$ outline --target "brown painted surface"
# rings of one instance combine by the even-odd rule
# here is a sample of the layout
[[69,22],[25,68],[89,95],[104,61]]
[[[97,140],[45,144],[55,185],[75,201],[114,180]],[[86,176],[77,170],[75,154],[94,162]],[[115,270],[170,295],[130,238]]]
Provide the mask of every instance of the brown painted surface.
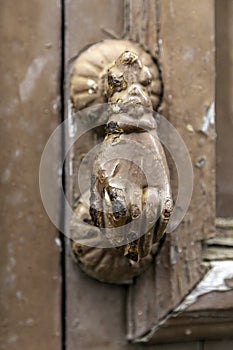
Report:
[[[215,215],[215,159],[214,155],[215,143],[212,130],[208,130],[209,135],[203,134],[200,130],[206,110],[214,98],[214,10],[212,0],[199,3],[195,1],[181,1],[157,2],[160,19],[159,36],[159,61],[161,66],[164,86],[164,94],[163,103],[160,110],[172,123],[183,138],[190,153],[194,172],[194,184],[192,198],[189,209],[184,219],[177,229],[168,238],[162,250],[156,259],[154,268],[149,277],[143,275],[137,279],[136,284],[131,289],[129,301],[129,329],[130,337],[140,338],[165,318],[169,311],[178,305],[181,301],[202,277],[204,272],[202,268],[202,249],[201,240],[212,236],[215,231],[214,221]],[[195,165],[199,158],[206,159],[204,166],[199,168]],[[171,172],[171,178],[173,179],[174,168]],[[176,193],[176,183],[173,187]],[[147,288],[145,293],[145,284]],[[164,333],[164,342],[166,338]]]
[[140,43],[144,48],[150,52],[153,57],[157,56],[159,53],[159,33],[158,29],[160,20],[159,15],[158,0],[125,0],[125,32],[126,36],[132,40]]
[[58,100],[59,93],[60,47],[60,8],[57,1],[51,1],[29,2],[25,0],[18,2],[10,2],[5,0],[1,2],[0,23],[0,38],[1,44],[0,67],[1,81],[0,92],[1,96],[0,119],[0,146],[1,150],[0,161],[0,205],[1,209],[0,220],[1,231],[0,240],[0,266],[1,298],[0,311],[1,315],[0,328],[0,349],[35,350],[59,350],[61,345],[60,322],[60,252],[54,241],[57,236],[57,232],[49,220],[41,202],[39,191],[38,176],[40,157],[48,137],[55,127],[59,120]]
[[217,136],[217,160],[216,164],[217,168],[217,185],[216,189],[217,203],[217,215],[225,217],[233,217],[233,185],[232,181],[233,175],[233,108],[233,71],[232,67],[233,61],[233,51],[232,47],[233,37],[233,2],[230,0],[215,0],[216,12],[215,16],[216,22],[216,114]]
[[123,33],[124,27],[123,29],[124,18],[123,14],[124,0],[117,0],[117,4],[115,0],[101,0],[101,4],[99,0],[72,0],[66,3],[67,40],[67,60],[68,60],[75,56],[83,48],[98,41],[115,37],[121,37]]
[[[40,199],[38,184],[38,172],[40,157],[47,139],[59,121],[60,47],[60,2],[52,1],[29,2],[24,0],[12,3],[3,0],[1,4],[0,23],[1,54],[0,59],[1,84],[0,131],[0,188],[1,192],[0,203],[1,208],[0,219],[1,232],[0,241],[0,280],[1,284],[0,299],[0,349],[35,350],[61,350],[60,318],[66,316],[60,314],[60,252],[54,241],[57,236],[57,232],[47,217]],[[207,151],[207,161],[203,169],[195,169],[198,179],[191,209],[177,237],[168,241],[158,262],[165,268],[152,267],[144,278],[145,285],[135,285],[135,294],[139,300],[134,312],[138,312],[137,322],[144,327],[155,319],[154,309],[161,313],[167,308],[166,301],[170,294],[162,293],[173,288],[171,292],[175,297],[187,287],[188,276],[194,280],[200,276],[200,257],[196,252],[201,252],[199,240],[202,236],[199,229],[202,222],[192,222],[207,206],[206,217],[211,213],[213,193],[204,194],[203,181],[211,180],[209,185],[212,189],[213,177],[210,171],[212,164],[208,158],[212,153],[210,144],[206,147],[206,138],[200,136],[197,149],[194,139],[200,123],[200,119],[212,97],[213,73],[212,48],[205,52],[208,38],[208,45],[214,45],[207,33],[213,29],[209,20],[212,15],[211,1],[197,3],[180,0],[175,1],[105,0],[66,1],[67,19],[67,61],[86,45],[108,37],[101,28],[117,37],[128,31],[153,52],[158,52],[161,45],[161,60],[164,64],[165,98],[163,110],[187,138],[193,159],[197,160]],[[175,319],[169,331],[165,326],[154,342],[167,341],[171,344],[155,345],[129,344],[126,339],[126,300],[129,296],[125,288],[102,284],[85,276],[73,262],[68,251],[67,259],[67,349],[124,350],[142,349],[175,350],[232,350],[233,340],[211,341],[190,341],[201,337],[205,338],[207,333],[215,337],[215,330],[225,338],[232,334],[232,292],[214,293],[201,297],[185,318]],[[232,53],[230,41],[232,24],[232,2],[216,0],[217,38],[217,128],[218,132],[217,145],[217,210],[219,216],[232,215],[232,152],[232,120],[232,76],[230,72]],[[217,303],[217,316],[222,316],[218,324],[207,318],[204,326],[200,325],[200,310],[208,309],[207,313]],[[176,269],[169,270],[171,246],[181,247]],[[198,237],[191,250],[185,249],[187,229],[190,237]],[[211,234],[212,219],[204,226],[205,238]],[[170,282],[171,276],[177,276],[179,291]],[[149,298],[149,292],[154,293],[159,302],[153,310],[155,299]],[[126,5],[128,22],[124,25],[124,4]],[[190,123],[194,128],[194,134],[184,127]],[[140,304],[148,308],[147,313],[141,313]],[[179,62],[180,55],[186,58],[186,62]],[[161,21],[161,35],[156,29]],[[143,13],[138,13],[141,6],[145,6]],[[184,324],[189,324],[185,334]],[[176,341],[189,341],[185,343],[173,343]],[[183,270],[186,265],[191,270]],[[143,28],[138,25],[144,21]],[[203,206],[197,203],[197,197]],[[208,169],[210,176],[205,175]],[[178,46],[182,39],[182,47]],[[180,28],[183,24],[183,34]],[[192,54],[193,46],[196,51]]]
[[233,341],[231,340],[223,340],[219,341],[210,341],[205,343],[203,349],[204,350],[220,350],[222,349],[227,350],[231,350],[233,347]]
[[[88,349],[102,350],[109,349],[113,350],[130,349],[135,348],[127,344],[125,333],[125,304],[126,292],[125,287],[120,287],[112,286],[98,282],[88,277],[82,273],[70,255],[70,248],[68,242],[67,249],[67,270],[66,280],[67,290],[67,328],[66,332],[67,342],[67,350],[84,350]],[[102,1],[100,6],[99,0],[93,1],[89,0],[87,1],[70,1],[67,7],[67,47],[66,51],[68,60],[74,56],[84,47],[89,44],[108,38],[101,29],[102,28],[121,35],[123,31],[123,1],[116,2],[112,1]]]
[[[215,51],[214,34],[214,5],[212,0],[208,0],[197,4],[194,0],[188,2],[183,0],[165,2],[160,0],[160,24],[161,52],[160,56],[164,85],[164,104],[161,109],[162,113],[172,122],[184,140],[191,157],[194,174],[193,194],[189,209],[182,224],[178,230],[178,241],[187,242],[187,238],[196,239],[205,239],[214,234],[215,230],[215,130],[210,128],[205,135],[201,130],[206,110],[214,99],[215,77],[214,55]],[[206,159],[203,166],[198,168],[197,163],[202,158]]]
[[[195,303],[188,308],[188,311],[193,311],[200,312],[205,311],[205,312],[209,310],[210,312],[214,310],[214,312],[218,313],[218,317],[220,318],[222,314],[223,319],[224,317],[224,312],[228,313],[228,310],[233,310],[233,290],[230,290],[225,292],[215,291],[203,295],[199,297]],[[233,321],[233,311],[231,311],[231,317]],[[230,282],[229,285],[230,287]]]
[[[189,343],[179,343],[161,344],[157,344],[155,348],[155,346],[144,346],[145,350],[147,349],[152,350],[200,350],[200,344],[197,342],[191,342]],[[139,348],[139,350],[141,350],[144,348]]]
[[[187,346],[189,346],[189,342],[197,340],[201,341],[201,339],[215,340],[232,338],[231,333],[232,335],[233,330],[232,319],[229,320],[229,322],[224,320],[217,322],[211,323],[212,319],[207,317],[203,322],[196,321],[199,323],[195,325],[195,318],[185,318],[184,323],[180,325],[177,325],[177,321],[175,318],[174,320],[170,319],[166,326],[162,326],[158,331],[153,337],[149,343],[156,344],[163,342],[166,338],[166,342],[170,343],[183,342],[187,342]],[[225,350],[231,350],[232,348],[230,347]]]
[[[206,135],[200,131],[206,111],[214,98],[214,10],[212,0],[202,3],[179,1],[175,2],[151,1],[130,1],[125,1],[126,21],[124,26],[126,37],[135,39],[148,48],[153,54],[158,53],[162,69],[165,91],[163,104],[161,110],[177,128],[188,146],[193,163],[195,180],[193,196],[189,212],[175,235],[170,236],[155,264],[136,283],[127,295],[124,287],[109,286],[90,279],[78,270],[71,257],[68,249],[67,260],[67,346],[69,350],[76,348],[119,349],[144,348],[144,345],[130,345],[125,341],[126,323],[128,327],[128,336],[133,337],[144,333],[165,316],[193,287],[203,275],[202,262],[202,240],[213,236],[215,229],[214,223],[215,213],[215,173],[215,159],[214,154],[215,144],[214,129],[209,129]],[[86,45],[106,38],[100,28],[107,28],[110,18],[114,19],[111,24],[109,32],[123,33],[123,1],[117,8],[111,3],[103,3],[93,11],[94,6],[87,8],[82,1],[76,2],[70,1],[67,10],[67,60],[78,53]],[[182,346],[186,349],[197,349],[205,344],[197,342],[189,343],[193,339],[200,339],[206,336],[211,337],[214,321],[219,329],[218,336],[229,336],[231,329],[230,324],[223,322],[228,310],[218,324],[212,317],[206,318],[205,328],[193,313],[184,316],[177,328],[173,327],[178,318],[164,326],[152,342],[190,341]],[[180,344],[160,345],[161,349],[170,349],[182,348]],[[88,22],[89,26],[83,36],[76,37],[74,33],[79,33]],[[154,45],[147,34],[153,28]],[[126,298],[128,302],[128,320],[125,319]],[[196,165],[201,158],[205,160],[202,168]],[[217,295],[212,294],[209,306],[217,299]],[[187,321],[192,330],[186,329],[183,319]],[[143,6],[143,15],[139,10]],[[198,310],[204,311],[201,305]],[[116,17],[121,21],[115,22]],[[94,15],[95,21],[91,21]],[[155,18],[151,16],[152,11]],[[174,251],[176,256],[174,261]]]

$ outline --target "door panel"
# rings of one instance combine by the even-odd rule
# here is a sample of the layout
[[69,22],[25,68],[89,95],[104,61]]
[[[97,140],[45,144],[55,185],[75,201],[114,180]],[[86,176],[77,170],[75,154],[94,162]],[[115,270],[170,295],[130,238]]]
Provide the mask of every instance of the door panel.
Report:
[[1,299],[0,310],[1,315],[0,344],[0,349],[22,349],[26,350],[45,349],[57,350],[61,348],[60,303],[60,288],[61,284],[59,234],[50,221],[42,205],[39,189],[39,165],[42,152],[49,136],[59,122],[60,66],[60,8],[55,0],[50,1],[30,2],[23,0],[18,2],[1,1],[0,26],[1,53],[0,58],[1,84],[0,143],[1,147],[0,164],[0,184],[1,190],[0,205],[1,209],[0,218],[1,233],[0,238],[1,243],[0,266]]
[[216,120],[218,136],[217,138],[216,171],[217,185],[216,189],[217,201],[217,215],[221,217],[233,217],[233,195],[232,184],[233,170],[232,153],[233,143],[232,139],[233,127],[233,102],[232,98],[233,92],[233,73],[232,69],[233,55],[232,45],[233,35],[233,4],[231,0],[223,1],[217,0],[215,1],[216,11],[215,19],[216,27]]
[[[4,0],[1,4],[1,96],[0,141],[2,152],[0,158],[1,178],[1,251],[0,258],[1,304],[0,349],[7,349],[120,350],[147,349],[169,350],[232,349],[233,341],[215,340],[232,338],[233,304],[232,264],[233,258],[232,221],[222,219],[215,221],[215,128],[212,122],[215,90],[214,41],[214,2],[210,0],[202,2],[178,0],[173,1],[153,0],[124,0],[114,1],[84,0],[25,2],[11,4]],[[194,171],[194,188],[190,207],[182,223],[173,233],[168,235],[165,244],[149,269],[130,286],[116,286],[104,284],[86,276],[73,261],[69,241],[64,241],[50,222],[43,208],[39,193],[38,174],[41,155],[48,138],[57,125],[68,113],[68,101],[67,90],[62,91],[64,74],[67,89],[71,61],[86,46],[107,38],[126,39],[135,41],[144,47],[160,65],[162,75],[163,93],[159,110],[177,129],[188,147]],[[230,187],[230,107],[231,76],[229,72],[231,59],[230,45],[231,29],[230,24],[231,8],[230,1],[216,0],[217,38],[217,90],[217,124],[219,135],[217,142],[217,168],[218,214],[229,216],[232,212]],[[75,179],[66,171],[67,197],[73,202],[75,195]],[[177,175],[174,163],[168,154],[174,197],[178,194]],[[57,192],[53,200],[56,211],[64,215],[59,206],[59,197]],[[75,168],[76,161],[81,155],[72,151],[69,159]],[[62,151],[58,149],[55,164]],[[203,283],[209,288],[207,293],[203,287]],[[221,276],[219,285],[215,276]],[[58,170],[56,180],[61,181]]]
[[[194,2],[132,1],[128,0],[117,5],[103,3],[88,8],[81,2],[69,2],[67,9],[67,54],[68,60],[89,44],[106,38],[106,30],[101,32],[99,28],[112,28],[108,31],[118,37],[137,41],[158,60],[161,68],[164,87],[163,100],[159,111],[167,117],[177,129],[187,144],[193,164],[195,180],[192,200],[189,211],[178,229],[168,237],[165,245],[153,264],[127,291],[125,287],[115,287],[101,284],[95,281],[91,281],[79,271],[72,261],[68,242],[67,251],[67,343],[71,348],[80,341],[83,347],[86,342],[90,345],[87,333],[92,324],[85,311],[91,309],[92,319],[99,320],[94,331],[97,344],[103,346],[106,335],[105,328],[111,335],[114,328],[115,340],[124,338],[124,327],[127,327],[127,339],[134,341],[148,341],[151,337],[153,342],[166,342],[168,333],[162,331],[163,335],[158,340],[152,336],[169,319],[171,310],[175,309],[204,276],[207,270],[203,260],[202,240],[215,236],[215,155],[215,134],[214,127],[210,122],[209,129],[202,129],[212,105],[214,98],[214,10],[212,0],[198,5]],[[128,311],[125,326],[111,326],[107,319],[118,319],[119,304]],[[175,179],[172,184],[175,195],[177,190],[176,172],[171,161],[171,177]],[[79,33],[85,26],[89,22],[87,33],[76,40],[75,33]],[[72,201],[73,181],[72,175],[67,179]],[[189,340],[183,328],[180,340]],[[88,290],[89,298],[82,297],[82,290]],[[75,160],[78,155],[74,152],[71,159]],[[117,299],[115,304],[112,298],[113,292]],[[94,301],[101,292],[101,298]],[[78,14],[83,15],[77,22]],[[112,346],[117,348],[113,340]],[[92,17],[96,19],[92,24]],[[110,25],[109,18],[113,18]],[[83,300],[79,304],[76,300]],[[121,20],[116,22],[116,17]],[[169,340],[173,340],[172,335]],[[86,287],[90,284],[91,288]]]

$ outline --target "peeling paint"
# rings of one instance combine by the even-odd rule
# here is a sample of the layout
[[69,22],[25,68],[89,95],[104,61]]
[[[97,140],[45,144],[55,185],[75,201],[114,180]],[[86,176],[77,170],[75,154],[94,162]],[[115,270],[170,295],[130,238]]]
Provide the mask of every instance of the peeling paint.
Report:
[[[140,337],[133,340],[133,343],[145,343],[149,341],[152,337],[155,332],[159,329],[167,322],[170,317],[175,316],[181,312],[182,312],[191,305],[196,302],[198,298],[202,295],[215,291],[220,291],[224,292],[233,289],[233,286],[230,288],[228,281],[233,278],[233,261],[214,261],[210,264],[211,268],[210,269],[201,281],[196,287],[174,311],[168,314],[149,330],[145,335]],[[187,328],[185,334],[190,335],[191,330]]]
[[70,101],[69,100],[68,107],[68,133],[70,138],[73,138],[75,135],[77,131],[77,127],[75,122],[72,110],[72,105]]
[[62,250],[62,244],[60,238],[56,237],[54,241],[55,241],[56,246],[61,250]]
[[187,124],[186,127],[186,128],[190,133],[194,133],[195,131],[192,125],[191,124]]
[[50,42],[48,42],[44,44],[45,48],[49,49],[52,48],[52,43]]
[[61,108],[61,103],[60,96],[57,96],[52,103],[52,110],[55,115],[57,115],[58,111],[59,113]]
[[205,134],[208,135],[209,135],[209,130],[211,126],[214,126],[215,122],[215,104],[216,103],[212,102],[211,103],[207,109],[202,121],[202,123],[200,131]]
[[210,269],[201,281],[196,287],[185,299],[174,311],[174,313],[183,311],[196,302],[199,297],[205,294],[216,291],[228,291],[232,289],[226,281],[233,278],[233,261],[214,261],[210,263],[211,268]]
[[14,153],[14,158],[17,159],[21,156],[22,151],[20,149],[16,149]]
[[197,160],[196,164],[195,162],[195,166],[198,168],[201,168],[205,165],[206,161],[206,157],[204,156]]
[[171,244],[170,251],[170,261],[172,265],[175,265],[177,261],[177,247],[172,245]]

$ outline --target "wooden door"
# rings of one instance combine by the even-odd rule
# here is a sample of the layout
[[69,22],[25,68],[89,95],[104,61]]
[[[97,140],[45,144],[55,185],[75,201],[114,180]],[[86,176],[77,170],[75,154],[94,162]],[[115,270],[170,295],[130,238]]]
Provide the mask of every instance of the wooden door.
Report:
[[[115,1],[83,0],[28,2],[24,0],[14,4],[4,0],[1,4],[1,120],[0,141],[2,145],[0,158],[1,170],[1,306],[0,349],[65,349],[69,350],[80,349],[112,350],[155,349],[171,350],[182,349],[231,349],[233,329],[232,240],[232,221],[228,219],[232,215],[231,170],[231,121],[232,107],[230,96],[232,77],[230,69],[232,52],[230,42],[232,28],[233,8],[230,0],[206,0],[201,2],[180,0],[119,0]],[[71,59],[86,46],[107,38],[126,39],[138,42],[159,63],[162,73],[163,93],[160,111],[177,129],[189,149],[194,171],[194,188],[190,208],[176,232],[168,237],[160,253],[149,269],[130,286],[114,286],[101,283],[87,277],[74,262],[71,256],[69,243],[57,230],[50,221],[43,207],[40,196],[38,173],[41,155],[49,136],[66,116],[68,77]],[[212,122],[216,94],[217,110],[217,214],[226,217],[215,220],[215,149],[216,145],[215,128]],[[171,161],[171,172],[173,191],[177,190],[176,173]],[[217,86],[215,90],[215,22],[216,26],[217,64]],[[64,216],[57,192],[54,199],[54,208]],[[57,179],[61,180],[61,171],[57,171]],[[221,277],[217,284],[215,277],[217,273]],[[59,149],[56,156],[58,161],[60,156]]]

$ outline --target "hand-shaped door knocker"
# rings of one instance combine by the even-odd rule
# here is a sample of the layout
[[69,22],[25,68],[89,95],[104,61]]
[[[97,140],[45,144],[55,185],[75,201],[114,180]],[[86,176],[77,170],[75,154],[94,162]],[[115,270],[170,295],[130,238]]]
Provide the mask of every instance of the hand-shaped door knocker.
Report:
[[[93,80],[93,86],[103,86],[95,93],[108,103],[106,122],[104,128],[104,135],[92,166],[88,206],[81,194],[77,201],[71,222],[71,244],[75,257],[82,269],[89,275],[101,281],[112,283],[129,283],[145,269],[151,261],[154,253],[163,237],[173,209],[169,178],[169,173],[165,155],[157,134],[156,118],[153,112],[154,101],[151,92],[155,78],[148,67],[139,59],[137,46],[133,47],[124,42],[126,48],[113,63],[107,65],[100,75],[100,83]],[[86,222],[88,232],[99,231],[99,236],[108,243],[105,247],[81,242],[79,238],[83,226],[80,222]],[[70,80],[70,95],[73,109],[77,111],[79,103],[77,91],[78,71],[81,64],[78,58],[73,67]],[[110,46],[106,42],[101,44],[108,47]],[[98,46],[94,50],[98,50]]]

